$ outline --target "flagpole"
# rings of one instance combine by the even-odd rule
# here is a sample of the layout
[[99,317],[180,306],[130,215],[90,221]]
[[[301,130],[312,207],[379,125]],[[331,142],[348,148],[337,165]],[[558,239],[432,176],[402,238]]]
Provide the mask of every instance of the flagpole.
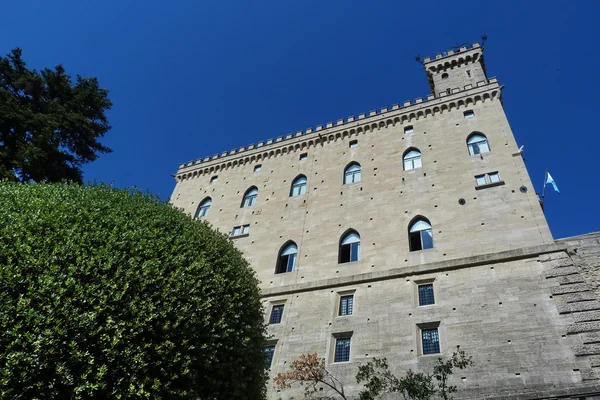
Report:
[[545,177],[544,175],[544,180],[542,196],[541,195],[542,199],[542,203],[543,202],[545,194],[546,181],[547,179],[548,170],[546,168]]

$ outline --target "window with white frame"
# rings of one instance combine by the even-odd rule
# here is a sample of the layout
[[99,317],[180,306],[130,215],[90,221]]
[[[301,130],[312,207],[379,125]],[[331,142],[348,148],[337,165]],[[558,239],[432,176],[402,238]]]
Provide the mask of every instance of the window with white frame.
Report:
[[354,296],[353,294],[349,294],[345,295],[340,295],[339,308],[338,315],[341,316],[348,316],[353,314],[353,310]]
[[258,190],[256,187],[252,187],[248,189],[244,195],[243,200],[240,208],[244,208],[249,207],[255,205],[257,198]]
[[195,218],[203,217],[207,215],[210,209],[212,202],[212,198],[208,197],[201,202],[196,212]]
[[490,148],[486,136],[480,133],[476,133],[469,136],[467,140],[468,151],[470,155],[476,155],[484,153],[490,152]]
[[487,185],[501,182],[501,178],[500,177],[499,172],[493,172],[489,173],[475,176],[476,184],[478,186]]
[[468,119],[474,117],[474,115],[475,115],[473,110],[468,110],[463,113],[464,117],[464,118]]
[[344,235],[340,240],[339,257],[339,263],[344,263],[358,261],[360,257],[360,236],[357,231],[351,230]]
[[411,149],[405,153],[403,158],[404,164],[404,170],[406,171],[421,168],[422,164],[421,152],[417,149]]
[[293,197],[301,195],[306,193],[307,180],[306,176],[302,175],[299,175],[292,183],[292,184],[290,192],[290,197]]
[[360,164],[356,163],[351,163],[351,164],[347,166],[344,172],[344,184],[348,184],[360,182],[361,180],[361,168]]
[[431,225],[427,219],[423,218],[419,218],[410,225],[409,230],[409,243],[410,251],[416,251],[428,249],[433,248],[433,244],[432,229]]
[[256,165],[254,168],[254,172],[258,172],[261,171],[262,167],[262,165],[260,164]]
[[280,251],[278,257],[276,268],[276,274],[290,272],[294,271],[296,263],[298,249],[296,244],[293,242],[288,242]]
[[248,235],[249,233],[249,224],[245,224],[247,225],[238,226],[234,227],[232,232],[232,236],[234,237],[244,235]]

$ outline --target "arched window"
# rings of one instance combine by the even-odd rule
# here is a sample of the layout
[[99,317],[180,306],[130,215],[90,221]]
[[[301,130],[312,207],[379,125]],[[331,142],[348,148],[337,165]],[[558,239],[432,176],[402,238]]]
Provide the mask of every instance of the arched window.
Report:
[[339,255],[339,263],[345,263],[349,262],[358,261],[360,257],[360,235],[356,231],[352,230],[346,233],[340,240]]
[[405,154],[403,158],[404,162],[404,170],[408,171],[409,170],[417,169],[422,167],[421,152],[417,149],[409,149]]
[[467,140],[468,151],[470,155],[475,155],[490,152],[489,145],[486,136],[480,133],[476,133],[469,136]]
[[290,192],[290,197],[298,196],[303,194],[306,193],[307,178],[304,175],[300,175],[293,181]]
[[351,163],[351,164],[347,166],[344,172],[344,184],[349,184],[359,182],[361,181],[361,168],[360,164],[356,163]]
[[275,272],[276,274],[290,272],[294,271],[295,267],[298,249],[297,250],[297,245],[293,242],[289,242],[283,246],[279,253]]
[[258,192],[258,190],[256,187],[252,187],[248,189],[244,195],[243,200],[241,206],[241,208],[249,207],[255,205]]
[[431,225],[427,219],[423,218],[418,218],[412,222],[412,223],[409,227],[409,241],[410,251],[417,251],[426,249],[433,248],[433,242],[432,229]]
[[441,76],[442,79],[447,79],[449,77],[448,73],[443,73]]
[[197,218],[206,216],[208,214],[212,201],[213,200],[209,197],[208,197],[201,202],[196,212],[195,218],[196,217]]

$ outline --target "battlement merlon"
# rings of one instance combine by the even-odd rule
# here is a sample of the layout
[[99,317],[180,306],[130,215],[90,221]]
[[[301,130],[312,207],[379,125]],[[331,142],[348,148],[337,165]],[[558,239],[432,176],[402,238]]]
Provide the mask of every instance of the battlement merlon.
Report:
[[411,122],[412,120],[450,110],[454,107],[466,107],[470,102],[475,103],[482,100],[501,98],[502,87],[498,84],[497,78],[490,78],[483,81],[474,82],[461,88],[457,87],[439,96],[429,95],[425,98],[418,98],[413,101],[406,101],[401,105],[395,104],[391,108],[385,107],[380,109],[339,120],[335,123],[327,123],[324,128],[322,125],[292,134],[282,136],[235,149],[180,164],[175,177],[178,182],[182,176],[186,176],[194,171],[209,171],[217,165],[237,159],[246,159],[260,153],[272,151],[279,147],[293,145],[298,143],[327,137],[333,134],[347,130],[354,130],[361,126],[378,127],[382,122],[385,126],[391,120],[394,124],[397,120],[402,124]]

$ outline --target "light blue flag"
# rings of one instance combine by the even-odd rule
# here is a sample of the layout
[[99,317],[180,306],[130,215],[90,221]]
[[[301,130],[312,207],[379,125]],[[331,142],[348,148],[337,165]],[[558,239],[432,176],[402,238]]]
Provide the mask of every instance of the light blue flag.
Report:
[[546,174],[547,175],[545,185],[550,184],[551,184],[556,192],[560,193],[556,183],[548,171]]

